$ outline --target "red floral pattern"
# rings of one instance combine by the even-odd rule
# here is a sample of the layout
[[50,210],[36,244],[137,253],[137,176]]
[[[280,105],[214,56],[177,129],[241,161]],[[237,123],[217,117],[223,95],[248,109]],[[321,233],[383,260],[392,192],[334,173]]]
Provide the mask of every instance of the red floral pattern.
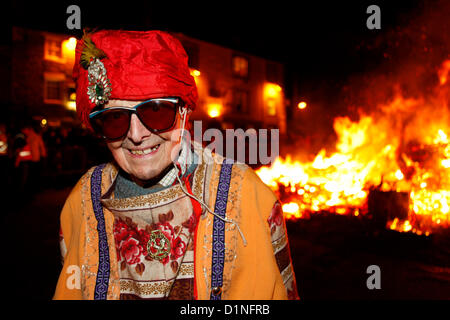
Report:
[[171,246],[170,259],[173,260],[175,260],[184,255],[186,248],[187,247],[185,242],[179,237],[172,239]]
[[59,240],[60,242],[64,240],[62,229],[60,227],[59,232]]
[[120,249],[120,253],[122,257],[124,257],[127,263],[128,264],[132,265],[140,262],[140,256],[142,251],[142,247],[139,242],[139,241],[133,238],[134,237],[130,237],[128,238],[122,242]]
[[[128,263],[132,264],[140,262],[140,260],[138,257],[130,259],[129,258],[136,255],[136,251],[138,248],[140,253],[142,249],[140,245],[140,239],[139,234],[137,230],[137,226],[132,223],[131,219],[126,219],[125,221],[121,219],[116,219],[114,225],[114,234],[116,246],[117,258],[119,262],[124,257]],[[132,252],[128,253],[129,249]]]
[[[282,207],[280,202],[276,201],[273,207],[270,215],[267,221],[268,221],[272,239],[272,245],[284,237],[287,237],[286,229],[284,222],[284,217]],[[278,248],[275,256],[280,272],[281,272],[287,268],[293,268],[289,248],[285,246],[287,246],[287,238],[286,239],[286,244],[282,248]],[[299,298],[296,284],[294,275],[293,276],[283,280],[287,291],[288,299],[291,300],[298,300]]]
[[275,228],[282,225],[284,217],[283,218],[283,213],[281,205],[279,201],[276,201],[272,209],[271,215],[269,216],[268,221],[270,227],[273,234]]
[[[144,259],[147,260],[154,260],[148,255],[147,244],[150,238],[150,235],[153,230],[160,230],[170,242],[171,249],[169,255],[160,261],[165,265],[171,261],[173,262],[184,255],[187,249],[187,244],[180,236],[182,226],[172,226],[169,221],[173,219],[173,214],[170,210],[167,214],[160,215],[160,222],[148,226],[144,229],[138,228],[136,224],[129,218],[116,218],[114,225],[114,234],[116,246],[117,257],[118,261],[122,260],[121,267],[122,270],[126,268],[126,265],[136,265],[136,271],[141,275],[146,266],[140,262]],[[190,233],[195,221],[192,217],[182,224]],[[171,263],[172,267],[179,264]]]
[[197,224],[197,220],[194,214],[192,215],[191,215],[189,219],[182,224],[182,226],[188,229],[189,233],[195,232],[194,231]]

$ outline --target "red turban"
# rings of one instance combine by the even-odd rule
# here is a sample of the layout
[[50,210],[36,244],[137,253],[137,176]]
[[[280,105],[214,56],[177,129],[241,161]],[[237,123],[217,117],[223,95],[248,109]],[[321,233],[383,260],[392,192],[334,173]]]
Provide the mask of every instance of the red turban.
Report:
[[[181,98],[189,108],[194,109],[198,95],[194,78],[190,74],[188,63],[188,57],[180,42],[172,36],[167,33],[159,31],[137,31],[103,30],[88,35],[94,46],[104,54],[100,60],[106,70],[106,78],[110,81],[111,90],[109,99],[132,100],[137,101],[166,96],[176,96]],[[73,71],[73,76],[76,83],[76,102],[77,112],[83,123],[90,128],[89,119],[89,112],[97,105],[90,100],[88,93],[88,71],[80,64],[81,54],[86,45],[86,37],[77,43],[75,63]]]

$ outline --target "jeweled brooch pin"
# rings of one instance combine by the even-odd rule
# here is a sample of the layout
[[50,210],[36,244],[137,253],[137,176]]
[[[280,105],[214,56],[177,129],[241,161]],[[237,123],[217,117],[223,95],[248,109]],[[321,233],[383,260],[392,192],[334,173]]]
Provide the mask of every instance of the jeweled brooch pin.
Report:
[[103,63],[97,57],[90,62],[88,69],[88,78],[89,84],[87,89],[87,93],[91,102],[97,105],[101,105],[107,103],[111,94],[111,83],[107,77],[106,70]]
[[171,245],[169,239],[165,236],[163,232],[159,230],[152,230],[149,241],[147,243],[147,248],[148,256],[154,259],[161,261],[169,255],[171,249]]
[[84,45],[80,57],[80,63],[84,68],[88,70],[88,78],[89,84],[87,90],[88,97],[92,103],[99,105],[107,103],[111,94],[111,83],[107,76],[107,72],[105,66],[100,60],[107,57],[105,53],[94,44],[89,35],[85,33],[82,39]]

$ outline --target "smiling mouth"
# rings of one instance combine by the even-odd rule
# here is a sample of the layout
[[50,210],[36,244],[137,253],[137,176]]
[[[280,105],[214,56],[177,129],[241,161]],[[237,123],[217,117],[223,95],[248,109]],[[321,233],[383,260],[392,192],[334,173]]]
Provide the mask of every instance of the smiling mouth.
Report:
[[160,146],[160,144],[159,144],[152,147],[145,149],[139,149],[131,150],[133,149],[128,149],[131,154],[137,156],[142,156],[155,153],[158,150]]

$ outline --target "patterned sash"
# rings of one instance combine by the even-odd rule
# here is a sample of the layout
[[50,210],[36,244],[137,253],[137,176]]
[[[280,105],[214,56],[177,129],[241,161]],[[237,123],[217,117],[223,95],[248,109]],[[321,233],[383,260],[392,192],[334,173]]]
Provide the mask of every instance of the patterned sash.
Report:
[[[211,291],[210,300],[221,300],[223,280],[224,261],[225,253],[225,222],[217,217],[215,215],[213,222],[213,232],[212,255],[211,282]],[[223,218],[225,218],[230,184],[233,161],[229,159],[224,159],[220,173],[220,174],[214,212]]]
[[99,261],[94,294],[94,300],[106,300],[110,274],[110,269],[109,250],[105,225],[105,220],[102,205],[100,201],[101,193],[101,189],[102,171],[106,164],[101,164],[95,168],[91,177],[91,196],[94,213],[97,221],[97,227],[99,242],[98,249],[99,247]]

